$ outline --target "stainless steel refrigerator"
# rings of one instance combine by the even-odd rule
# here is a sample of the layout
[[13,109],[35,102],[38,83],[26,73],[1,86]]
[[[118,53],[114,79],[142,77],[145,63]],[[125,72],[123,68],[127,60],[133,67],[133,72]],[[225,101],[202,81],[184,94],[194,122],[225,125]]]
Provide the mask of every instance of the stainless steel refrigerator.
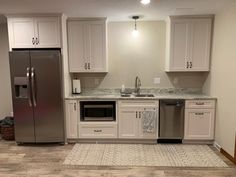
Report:
[[15,138],[17,143],[40,143],[57,142],[64,143],[64,118],[62,90],[61,70],[61,54],[59,50],[28,50],[26,51],[16,51],[10,52],[10,61],[11,81],[12,93],[13,107],[15,126]]

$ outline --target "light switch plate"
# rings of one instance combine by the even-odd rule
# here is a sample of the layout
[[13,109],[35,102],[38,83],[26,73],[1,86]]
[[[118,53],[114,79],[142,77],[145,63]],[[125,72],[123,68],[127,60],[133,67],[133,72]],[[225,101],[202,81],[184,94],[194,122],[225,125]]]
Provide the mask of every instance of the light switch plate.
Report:
[[154,78],[154,84],[160,84],[160,78]]

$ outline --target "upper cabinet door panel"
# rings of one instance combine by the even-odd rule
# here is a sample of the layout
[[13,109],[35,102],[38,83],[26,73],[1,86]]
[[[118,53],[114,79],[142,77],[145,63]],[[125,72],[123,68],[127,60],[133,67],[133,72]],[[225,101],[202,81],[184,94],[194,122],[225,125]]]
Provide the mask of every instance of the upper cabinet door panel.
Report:
[[210,50],[211,40],[211,32],[212,20],[210,19],[194,19],[192,25],[193,30],[192,31],[193,40],[192,41],[191,53],[190,56],[193,66],[192,65],[192,70],[197,71],[209,71],[209,66],[210,54],[211,48]]
[[87,30],[86,22],[80,21],[69,21],[68,24],[68,40],[69,60],[69,66],[70,72],[85,72],[86,70],[87,64],[86,57],[86,42],[87,34],[86,30]]
[[36,46],[39,48],[60,48],[60,31],[59,18],[57,17],[43,17],[41,18],[36,18],[35,21],[35,35],[37,38],[36,42],[37,44]]
[[105,44],[106,36],[106,31],[105,22],[103,21],[93,21],[88,24],[89,26],[89,48],[90,50],[88,58],[89,58],[90,63],[91,67],[91,71],[101,72],[105,72],[106,70],[106,42]]
[[103,72],[107,72],[106,38],[106,20],[104,19],[93,20],[85,19],[73,19],[68,21],[68,34],[69,56],[69,68],[70,72],[83,72],[90,73]]
[[184,21],[180,20],[182,21],[174,21],[172,25],[171,26],[172,30],[171,28],[171,54],[170,56],[171,60],[170,65],[170,70],[180,71],[184,71],[188,68],[185,67],[187,66],[186,63],[188,55],[188,48],[189,44],[190,26],[188,22],[189,21]]
[[166,72],[187,71],[191,72],[198,71],[209,71],[209,66],[211,46],[212,22],[213,16],[178,16],[174,17],[171,17],[167,23],[167,37],[166,60]]
[[33,18],[14,18],[8,21],[9,37],[11,48],[33,48],[36,46],[32,43],[34,42],[33,36],[34,38],[34,22]]

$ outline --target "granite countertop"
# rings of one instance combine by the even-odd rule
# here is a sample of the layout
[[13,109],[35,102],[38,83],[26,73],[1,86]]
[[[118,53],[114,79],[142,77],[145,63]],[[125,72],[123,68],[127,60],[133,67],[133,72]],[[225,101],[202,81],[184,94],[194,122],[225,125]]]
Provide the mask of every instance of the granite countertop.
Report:
[[[122,97],[120,93],[120,89],[89,89],[83,90],[81,94],[74,95],[70,95],[64,99],[71,99],[92,100],[96,99],[109,100],[107,99],[116,100],[146,100],[167,99],[216,99],[216,98],[206,95],[205,95],[198,89],[174,89],[170,88],[172,89],[143,89],[141,90],[141,94],[143,93],[147,94],[152,94],[155,96],[153,97],[136,97],[132,94],[131,97]],[[130,92],[131,88],[130,90],[127,92]]]

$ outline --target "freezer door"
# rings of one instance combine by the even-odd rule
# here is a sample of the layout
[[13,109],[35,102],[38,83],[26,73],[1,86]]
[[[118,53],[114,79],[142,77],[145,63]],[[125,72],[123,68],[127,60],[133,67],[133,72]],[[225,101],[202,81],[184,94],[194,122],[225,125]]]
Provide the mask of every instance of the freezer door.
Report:
[[31,59],[31,72],[32,98],[32,103],[34,107],[35,132],[36,142],[64,142],[64,119],[62,93],[61,70],[61,55],[59,51],[55,50],[45,51],[39,50],[41,51],[30,51]]
[[35,142],[34,125],[33,112],[31,96],[30,89],[30,55],[29,51],[15,51],[9,53],[10,57],[11,84],[12,92],[13,107],[15,126],[15,136],[16,142],[20,143],[27,142]]

